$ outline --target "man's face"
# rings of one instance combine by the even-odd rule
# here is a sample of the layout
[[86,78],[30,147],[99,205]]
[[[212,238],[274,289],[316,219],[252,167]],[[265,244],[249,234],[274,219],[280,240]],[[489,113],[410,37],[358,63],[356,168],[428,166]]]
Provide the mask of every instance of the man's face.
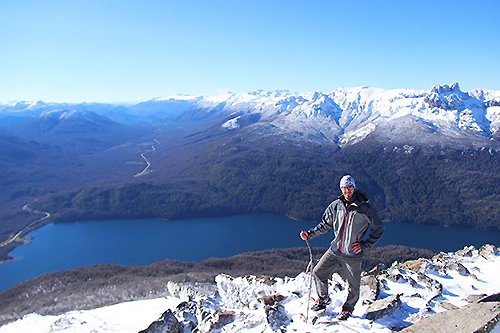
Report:
[[341,189],[342,193],[345,199],[350,200],[354,193],[354,187],[349,185],[341,187]]

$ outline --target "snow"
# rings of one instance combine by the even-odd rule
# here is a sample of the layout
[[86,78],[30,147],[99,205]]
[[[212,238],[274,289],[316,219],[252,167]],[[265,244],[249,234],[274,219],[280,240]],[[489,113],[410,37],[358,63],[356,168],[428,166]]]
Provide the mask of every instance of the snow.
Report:
[[[190,316],[176,314],[179,321],[185,322],[186,318],[197,321],[200,332],[211,331],[215,324],[211,320],[223,312],[232,314],[234,318],[214,331],[223,332],[273,332],[283,327],[290,332],[391,332],[392,328],[405,327],[435,313],[446,311],[442,304],[448,303],[461,307],[469,303],[467,299],[468,295],[493,294],[500,292],[500,281],[497,277],[500,258],[497,249],[489,253],[467,247],[460,253],[441,253],[431,259],[421,259],[419,269],[410,270],[403,264],[395,263],[376,278],[382,287],[379,299],[399,295],[402,305],[393,312],[373,321],[364,318],[368,308],[373,301],[373,293],[367,285],[362,285],[360,298],[351,318],[344,322],[334,325],[324,325],[319,322],[331,320],[337,315],[347,294],[347,284],[335,273],[330,282],[330,294],[333,303],[315,325],[311,323],[315,312],[306,310],[313,302],[308,301],[310,274],[302,273],[293,278],[258,277],[254,276],[233,277],[226,275],[218,275],[215,280],[216,292],[211,291],[211,295],[197,291],[188,284],[167,283],[171,297],[130,302],[84,311],[73,311],[57,316],[44,316],[33,313],[0,328],[0,333],[35,332],[137,332],[147,327],[169,308],[175,314],[180,302],[196,302],[197,313]],[[277,302],[272,305],[264,305],[263,297],[277,297]],[[499,333],[499,325],[492,331]]]
[[7,105],[13,112],[21,110],[22,111],[26,109],[31,109],[44,106],[47,105],[41,101],[20,101],[18,102],[14,102],[10,103]]
[[[185,111],[195,111],[195,115],[206,113],[220,117],[222,128],[237,130],[236,121],[227,122],[228,116],[235,112],[240,115],[256,114],[262,125],[274,129],[269,133],[274,133],[276,129],[279,133],[302,139],[328,141],[344,146],[358,142],[377,129],[382,129],[382,125],[390,122],[393,128],[397,128],[399,122],[404,122],[409,117],[428,124],[440,134],[454,138],[470,138],[471,134],[483,139],[491,139],[493,135],[500,127],[500,91],[486,90],[475,90],[468,93],[460,91],[458,84],[434,86],[431,90],[401,89],[388,90],[379,88],[369,87],[339,88],[329,92],[313,92],[293,93],[287,90],[267,91],[261,90],[245,93],[224,92],[210,96],[182,95],[161,97],[132,107],[140,116],[147,117],[161,116],[167,114],[179,115]],[[45,104],[41,102],[21,102],[6,108],[2,112],[21,112],[59,109],[66,104]]]
[[137,332],[148,327],[150,323],[154,321],[164,312],[166,308],[176,307],[181,300],[174,298],[167,299],[163,298],[158,299],[144,300],[123,303],[91,310],[81,311],[73,311],[57,316],[43,316],[35,313],[27,315],[20,320],[10,324],[0,327],[0,332],[4,333],[25,332],[66,332],[77,333],[98,332],[102,333],[123,332]]
[[[196,108],[206,108],[210,113],[216,108],[225,116],[235,112],[260,114],[262,122],[275,127],[283,133],[302,133],[298,137],[332,141],[343,146],[355,143],[363,139],[381,124],[391,121],[396,122],[401,118],[409,116],[430,124],[444,134],[452,132],[454,136],[462,131],[475,131],[479,136],[488,137],[498,129],[498,113],[494,106],[486,108],[484,102],[478,96],[461,92],[458,85],[434,87],[432,91],[405,89],[386,90],[378,88],[361,87],[357,88],[340,88],[329,93],[311,92],[299,94],[286,91],[265,92],[261,91],[237,94],[227,93],[219,95],[202,97],[196,104]],[[224,128],[235,128],[232,122],[224,124]],[[444,107],[435,107],[428,103],[435,103]],[[495,92],[489,92],[487,96],[495,96]]]
[[486,118],[491,122],[491,126],[490,126],[492,133],[494,133],[500,129],[500,106],[492,106],[487,109]]
[[222,103],[229,99],[234,97],[234,94],[233,94],[229,92],[225,92],[217,95],[207,96],[203,97],[203,101],[204,101],[208,104],[215,104]]
[[404,145],[403,148],[405,150],[405,154],[411,154],[411,153],[413,150],[415,148],[410,145]]
[[352,144],[360,141],[370,134],[370,133],[374,131],[376,127],[376,125],[372,123],[370,123],[363,127],[361,127],[357,129],[344,134],[340,142],[341,146],[347,145],[348,144]]
[[182,101],[193,101],[198,99],[202,96],[196,95],[176,95],[172,96],[160,97],[153,100],[154,101],[160,102],[165,101],[179,100]]
[[241,117],[239,116],[225,122],[225,123],[221,125],[222,128],[231,129],[236,129],[240,127],[239,123],[238,125],[238,119]]

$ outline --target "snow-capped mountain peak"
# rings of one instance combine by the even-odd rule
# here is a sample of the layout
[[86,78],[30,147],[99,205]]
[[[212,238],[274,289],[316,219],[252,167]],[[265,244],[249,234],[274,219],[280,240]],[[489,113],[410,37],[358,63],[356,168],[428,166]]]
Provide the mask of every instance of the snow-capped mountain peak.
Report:
[[[497,104],[495,99],[481,99],[460,91],[458,84],[450,86],[437,86],[430,92],[406,89],[388,90],[373,88],[367,88],[339,89],[328,94],[333,102],[333,106],[326,106],[333,111],[338,105],[339,109],[333,112],[335,121],[331,123],[331,128],[339,127],[336,134],[339,141],[344,144],[354,143],[362,139],[377,129],[379,125],[391,123],[394,128],[402,125],[398,120],[409,116],[418,121],[422,121],[429,124],[440,134],[446,137],[451,135],[461,137],[471,135],[486,139],[490,139],[499,128]],[[311,124],[308,129],[314,131],[315,125]]]
[[85,110],[71,109],[54,109],[56,110],[51,109],[43,112],[40,114],[39,118],[45,120],[49,120],[47,119],[62,121],[76,119],[88,121],[105,122],[110,122],[109,119],[94,112]]
[[[470,143],[484,147],[494,145],[500,134],[500,91],[478,89],[470,92],[462,92],[458,83],[447,85],[436,85],[429,90],[403,89],[385,89],[369,87],[341,88],[328,92],[312,92],[298,93],[285,90],[268,91],[258,90],[246,93],[224,92],[211,96],[181,95],[156,98],[128,108],[128,112],[135,117],[152,121],[161,120],[202,123],[204,119],[210,118],[210,126],[217,122],[221,130],[228,129],[250,133],[255,129],[259,135],[283,135],[299,140],[326,141],[342,146],[354,144],[373,134],[387,141],[394,140],[407,140],[425,145],[430,142],[447,144]],[[10,106],[1,106],[0,111],[4,114],[11,112],[33,115],[56,110],[89,110],[99,113],[100,109],[110,111],[110,105],[76,104],[46,104],[42,102],[31,103],[25,102]],[[421,124],[425,124],[426,130],[423,134]],[[243,117],[228,123],[232,119],[239,116]],[[253,121],[242,121],[249,117]]]
[[454,83],[450,85],[445,84],[441,85],[434,85],[431,91],[431,92],[441,94],[452,94],[450,93],[459,94],[466,94],[461,91],[458,83]]
[[166,101],[170,101],[174,100],[181,101],[179,100],[192,101],[197,100],[201,98],[201,96],[197,95],[172,95],[174,96],[160,97],[156,98],[151,101],[154,101],[159,102]]
[[[368,87],[348,88],[340,88],[328,93],[319,92],[295,93],[286,90],[272,91],[260,90],[248,93],[225,93],[214,96],[203,96],[195,100],[191,100],[192,104],[187,109],[195,110],[196,119],[203,118],[203,111],[213,117],[219,114],[221,119],[220,125],[224,129],[240,129],[250,126],[269,126],[269,131],[302,139],[328,141],[344,145],[352,144],[362,140],[375,131],[386,131],[390,128],[399,133],[412,132],[412,128],[401,129],[401,126],[408,126],[408,117],[428,125],[436,133],[442,136],[455,138],[475,137],[479,140],[491,139],[500,126],[497,108],[500,103],[496,101],[497,92],[476,91],[470,94],[461,91],[457,82],[451,85],[436,85],[431,90],[397,89],[389,90]],[[235,122],[227,123],[232,114],[239,115],[258,115],[259,121],[236,127]]]

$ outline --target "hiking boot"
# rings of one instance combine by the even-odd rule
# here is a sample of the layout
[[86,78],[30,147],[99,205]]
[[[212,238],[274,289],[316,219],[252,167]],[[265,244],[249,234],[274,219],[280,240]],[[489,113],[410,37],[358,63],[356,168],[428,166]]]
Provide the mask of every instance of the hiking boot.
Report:
[[318,298],[312,306],[310,310],[317,311],[325,309],[326,309],[327,305],[331,303],[331,298],[323,299]]
[[344,311],[346,310],[342,311],[341,311],[339,315],[337,316],[337,320],[346,320],[350,317],[352,313],[349,311]]

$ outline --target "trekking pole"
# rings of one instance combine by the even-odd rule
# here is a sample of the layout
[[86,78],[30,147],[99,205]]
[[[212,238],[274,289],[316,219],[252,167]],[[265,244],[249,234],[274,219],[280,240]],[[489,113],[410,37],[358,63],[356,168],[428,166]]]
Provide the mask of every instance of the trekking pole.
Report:
[[306,320],[306,324],[308,321],[309,307],[310,297],[311,299],[312,279],[312,271],[313,257],[311,248],[308,240],[307,239],[305,240],[308,248],[309,254],[309,261],[308,265],[306,269],[306,274],[308,271],[310,275],[309,282],[309,289],[307,301]]

